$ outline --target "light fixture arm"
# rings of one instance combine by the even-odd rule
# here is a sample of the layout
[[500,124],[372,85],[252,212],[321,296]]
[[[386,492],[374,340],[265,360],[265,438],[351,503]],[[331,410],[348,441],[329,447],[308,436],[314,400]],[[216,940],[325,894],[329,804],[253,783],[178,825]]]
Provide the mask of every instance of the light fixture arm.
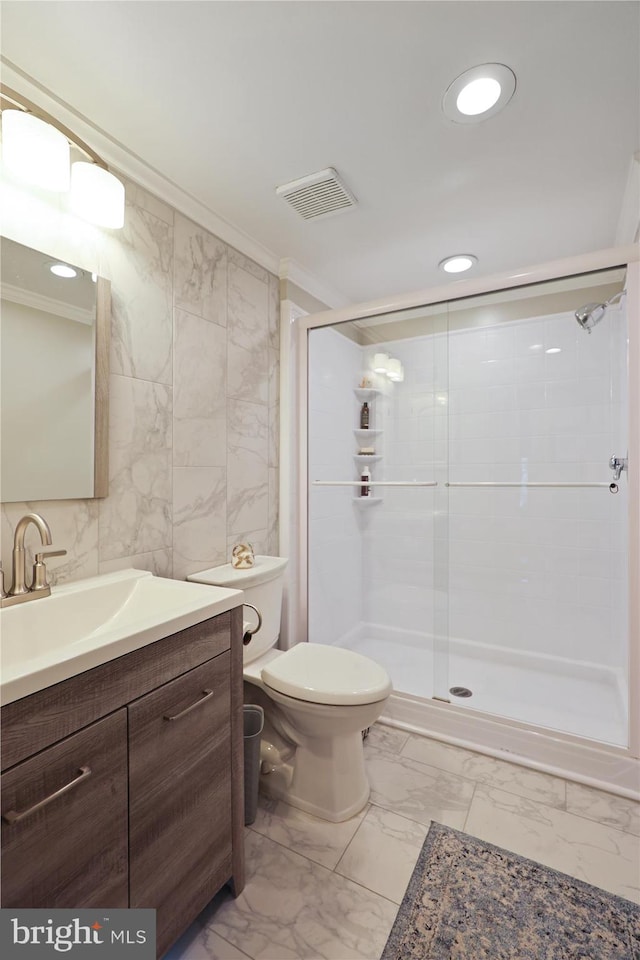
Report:
[[108,171],[108,166],[105,161],[82,140],[55,118],[16,91],[0,83],[0,110],[18,108],[33,115],[54,127],[65,136],[70,143],[84,153],[92,162]]

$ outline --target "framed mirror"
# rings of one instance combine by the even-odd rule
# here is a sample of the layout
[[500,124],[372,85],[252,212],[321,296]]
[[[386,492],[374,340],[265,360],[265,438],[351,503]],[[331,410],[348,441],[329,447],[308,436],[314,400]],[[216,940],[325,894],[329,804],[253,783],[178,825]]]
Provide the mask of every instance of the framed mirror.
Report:
[[110,282],[83,269],[3,237],[0,241],[1,316],[0,329],[0,500],[6,502],[107,497],[108,490],[108,397],[110,314]]

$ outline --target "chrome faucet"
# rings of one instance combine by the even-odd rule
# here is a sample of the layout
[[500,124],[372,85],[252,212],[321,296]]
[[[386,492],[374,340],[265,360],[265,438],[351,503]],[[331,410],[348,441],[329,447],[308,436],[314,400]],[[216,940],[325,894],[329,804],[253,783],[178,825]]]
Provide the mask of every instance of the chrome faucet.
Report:
[[26,560],[24,543],[26,531],[31,523],[35,525],[40,534],[42,544],[46,546],[52,543],[51,531],[46,521],[39,514],[31,513],[20,518],[15,530],[13,552],[13,582],[8,594],[0,599],[0,605],[6,606],[50,595],[50,587],[47,581],[44,557],[66,555],[66,550],[43,552],[36,553],[33,581],[29,588],[26,584]]

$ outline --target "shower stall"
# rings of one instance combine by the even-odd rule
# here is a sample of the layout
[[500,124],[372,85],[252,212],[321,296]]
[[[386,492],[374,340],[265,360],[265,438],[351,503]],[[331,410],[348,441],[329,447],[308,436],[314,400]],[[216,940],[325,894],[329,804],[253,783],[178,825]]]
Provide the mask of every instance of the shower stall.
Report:
[[333,644],[365,653],[386,667],[395,688],[383,721],[501,756],[508,750],[516,760],[633,796],[638,788],[638,638],[637,315],[637,267],[618,251],[479,285],[466,280],[392,305],[372,305],[330,312],[298,320],[298,447],[304,452],[295,472],[297,489],[296,639]]

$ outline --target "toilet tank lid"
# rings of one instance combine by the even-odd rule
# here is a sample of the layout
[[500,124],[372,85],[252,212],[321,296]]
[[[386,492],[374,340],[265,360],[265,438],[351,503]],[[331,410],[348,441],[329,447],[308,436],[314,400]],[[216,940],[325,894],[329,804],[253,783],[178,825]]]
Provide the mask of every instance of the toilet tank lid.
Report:
[[320,704],[353,705],[378,702],[387,698],[392,690],[391,682],[384,668],[374,661],[360,654],[341,648],[320,644],[301,642],[271,661],[262,668],[261,675],[263,682],[274,690],[297,699]]
[[284,572],[288,562],[287,558],[255,555],[253,567],[242,569],[236,569],[229,563],[191,574],[186,579],[190,581],[220,586],[226,586],[241,590],[273,580]]

